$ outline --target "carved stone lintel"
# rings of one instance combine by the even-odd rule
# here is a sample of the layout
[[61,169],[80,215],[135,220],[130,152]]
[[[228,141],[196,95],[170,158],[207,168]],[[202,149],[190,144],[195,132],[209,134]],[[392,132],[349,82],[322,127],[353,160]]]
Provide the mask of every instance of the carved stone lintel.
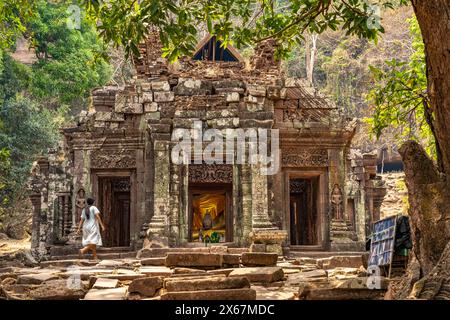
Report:
[[211,164],[204,164],[198,165],[194,164],[189,166],[189,183],[232,183],[233,173],[233,169],[231,165]]
[[132,168],[136,167],[136,159],[134,155],[134,150],[94,150],[91,155],[91,168],[105,168],[109,169],[120,168],[118,169],[127,168]]
[[310,166],[314,167],[321,166],[328,166],[328,153],[326,149],[301,149],[292,148],[288,149],[282,150],[282,165],[288,167],[299,167]]

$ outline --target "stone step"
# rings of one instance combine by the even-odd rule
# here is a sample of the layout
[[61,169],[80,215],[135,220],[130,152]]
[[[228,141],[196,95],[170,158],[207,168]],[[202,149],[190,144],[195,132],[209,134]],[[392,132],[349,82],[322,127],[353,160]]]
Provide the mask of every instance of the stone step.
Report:
[[364,254],[365,251],[307,251],[293,250],[291,247],[290,254],[290,258],[309,258],[313,259],[324,258],[328,258],[334,256],[353,256],[360,255]]
[[[81,247],[81,243],[76,245],[56,246],[52,246],[50,250],[50,256],[60,256],[77,255],[78,251]],[[105,253],[103,254],[110,253],[123,253],[133,251],[133,247],[98,247],[97,250],[98,253]]]
[[[146,248],[139,250],[137,256],[139,259],[159,257],[165,257],[169,253],[220,253],[225,254],[223,253],[234,254],[241,254],[249,251],[249,248],[234,248],[223,246],[210,246],[206,247],[202,246],[187,247],[169,248]],[[227,248],[226,252],[224,249]]]
[[[128,252],[124,251],[118,252],[114,252],[108,251],[104,253],[100,251],[98,251],[97,255],[100,260],[111,259],[129,259],[136,258],[137,252],[133,251]],[[49,260],[47,261],[69,260],[74,260],[79,258],[78,254],[69,254],[67,255],[55,256],[51,256]],[[86,260],[92,260],[93,258],[91,253],[87,253],[89,254],[85,254],[83,258]]]

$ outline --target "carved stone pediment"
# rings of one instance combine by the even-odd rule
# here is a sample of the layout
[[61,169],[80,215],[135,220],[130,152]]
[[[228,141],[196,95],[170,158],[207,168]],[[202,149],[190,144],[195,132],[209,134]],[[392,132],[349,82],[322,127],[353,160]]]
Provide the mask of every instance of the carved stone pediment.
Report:
[[233,173],[233,169],[231,165],[217,164],[203,164],[197,165],[197,164],[189,165],[189,183],[232,183]]
[[112,169],[119,168],[117,169],[130,168],[135,168],[136,164],[135,151],[133,150],[96,150],[91,153],[91,168],[99,168]]
[[282,150],[282,165],[288,167],[317,167],[328,166],[328,153],[326,149],[301,149],[291,148],[289,149]]

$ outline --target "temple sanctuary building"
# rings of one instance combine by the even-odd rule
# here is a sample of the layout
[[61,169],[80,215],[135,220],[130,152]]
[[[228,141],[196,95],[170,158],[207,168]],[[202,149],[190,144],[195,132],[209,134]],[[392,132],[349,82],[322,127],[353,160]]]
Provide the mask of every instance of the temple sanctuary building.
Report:
[[[102,236],[104,247],[138,250],[145,246],[176,247],[204,246],[206,242],[226,245],[230,247],[248,247],[252,244],[265,243],[267,250],[286,254],[290,251],[337,251],[362,250],[372,222],[379,219],[385,188],[376,173],[377,155],[362,154],[350,147],[356,128],[356,121],[342,117],[336,105],[315,91],[311,84],[304,80],[285,77],[274,57],[275,43],[269,40],[259,44],[247,64],[233,47],[222,48],[216,37],[208,36],[202,40],[192,56],[183,58],[175,64],[169,64],[161,55],[161,45],[158,33],[152,33],[140,47],[141,56],[134,59],[136,74],[132,83],[124,87],[107,86],[93,91],[91,109],[80,114],[77,126],[62,128],[63,139],[58,147],[36,161],[30,182],[31,200],[33,204],[32,251],[38,258],[74,251],[82,244],[74,235],[87,196],[94,197],[107,228]],[[176,129],[192,129],[195,123],[200,123],[203,130],[214,129],[224,132],[228,129],[266,129],[270,133],[277,131],[279,138],[279,168],[275,174],[264,175],[255,163],[200,163],[192,158],[186,163],[175,163],[170,156],[177,143],[171,138]],[[225,149],[218,157],[225,159],[230,151]]]

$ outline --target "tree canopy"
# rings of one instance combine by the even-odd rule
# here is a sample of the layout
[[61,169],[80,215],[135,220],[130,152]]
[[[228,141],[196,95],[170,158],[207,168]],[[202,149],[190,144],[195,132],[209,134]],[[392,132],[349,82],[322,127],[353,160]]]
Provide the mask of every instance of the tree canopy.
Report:
[[[158,1],[150,0],[135,1],[131,0],[113,0],[106,2],[98,0],[87,0],[83,2],[91,20],[97,22],[100,33],[107,41],[124,47],[127,54],[138,54],[138,45],[143,39],[148,31],[148,27],[152,25],[159,29],[164,48],[164,54],[171,60],[175,60],[181,55],[191,53],[195,46],[199,27],[204,26],[208,31],[223,41],[223,46],[232,43],[239,48],[247,44],[256,43],[268,38],[274,38],[279,42],[279,54],[285,54],[302,41],[304,32],[320,33],[327,29],[343,28],[350,35],[355,35],[376,41],[378,33],[384,31],[377,14],[378,8],[365,0],[251,0],[183,1],[165,0]],[[377,1],[378,6],[391,7],[398,2],[405,4],[406,0]]]
[[[42,0],[32,2],[28,7],[31,12],[11,9],[14,7],[1,7],[0,44],[0,230],[6,231],[12,236],[11,226],[22,220],[18,217],[25,217],[23,206],[26,195],[25,188],[31,166],[37,155],[45,154],[48,149],[54,147],[59,137],[59,127],[82,109],[86,109],[90,92],[92,88],[106,84],[111,76],[112,68],[103,56],[106,48],[98,36],[94,27],[85,19],[81,17],[79,29],[67,28],[67,20],[71,14],[66,3],[52,3]],[[26,65],[14,59],[12,53],[15,49],[15,40],[23,34],[36,54],[36,61],[31,65]],[[5,34],[1,28],[11,20],[17,21],[17,25]],[[10,4],[20,7],[22,1],[7,0]]]
[[408,61],[400,61],[395,58],[387,61],[384,68],[380,67],[371,66],[371,70],[375,81],[375,86],[370,92],[367,99],[375,106],[373,118],[367,119],[371,125],[373,133],[379,138],[387,127],[392,126],[401,128],[399,140],[413,139],[422,143],[427,151],[432,156],[436,157],[436,148],[432,130],[432,114],[427,89],[426,65],[425,60],[424,45],[418,22],[413,17],[410,21],[410,31],[413,38],[413,52]]

